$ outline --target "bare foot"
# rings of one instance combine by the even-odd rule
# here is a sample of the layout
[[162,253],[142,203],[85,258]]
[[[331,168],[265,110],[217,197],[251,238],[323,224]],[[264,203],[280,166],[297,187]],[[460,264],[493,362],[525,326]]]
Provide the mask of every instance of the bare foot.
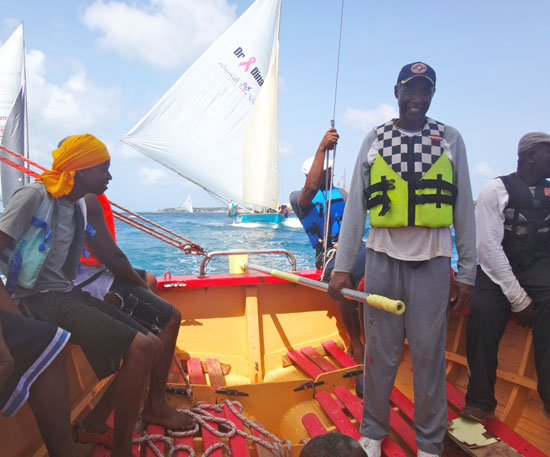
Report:
[[194,428],[195,424],[195,420],[189,415],[170,406],[166,402],[154,408],[147,408],[143,410],[142,417],[143,421],[152,424],[160,425],[173,430],[188,430]]

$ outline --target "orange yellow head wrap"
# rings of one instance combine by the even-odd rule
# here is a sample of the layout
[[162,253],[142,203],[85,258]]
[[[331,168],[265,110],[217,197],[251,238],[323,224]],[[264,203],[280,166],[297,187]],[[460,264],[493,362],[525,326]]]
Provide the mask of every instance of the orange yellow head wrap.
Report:
[[54,199],[70,193],[74,185],[74,176],[76,171],[90,168],[110,160],[110,156],[106,147],[103,143],[94,136],[90,134],[69,136],[56,150],[52,151],[53,160],[52,170],[44,171],[37,180],[42,181],[47,191],[51,194]]

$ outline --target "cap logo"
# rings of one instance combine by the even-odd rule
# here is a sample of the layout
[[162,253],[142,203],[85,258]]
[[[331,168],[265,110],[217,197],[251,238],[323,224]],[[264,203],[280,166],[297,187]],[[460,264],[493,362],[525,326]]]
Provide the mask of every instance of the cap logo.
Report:
[[425,64],[421,63],[415,63],[415,64],[411,66],[411,71],[414,73],[418,74],[425,73],[427,69],[427,67]]

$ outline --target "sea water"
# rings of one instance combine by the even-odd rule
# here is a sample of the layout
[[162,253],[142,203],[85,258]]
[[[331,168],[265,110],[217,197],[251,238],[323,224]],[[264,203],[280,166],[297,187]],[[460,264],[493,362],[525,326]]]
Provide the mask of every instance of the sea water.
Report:
[[[298,270],[314,268],[314,251],[298,219],[293,215],[280,224],[271,224],[249,223],[234,224],[232,219],[225,213],[204,213],[163,212],[159,213],[141,213],[144,217],[200,245],[208,252],[236,249],[245,250],[263,250],[286,249],[294,255]],[[134,267],[144,269],[161,278],[166,272],[172,275],[181,275],[198,274],[203,256],[186,255],[182,250],[165,243],[137,229],[117,220],[116,225],[117,243],[125,253]],[[289,270],[290,266],[285,255],[254,255],[249,257],[251,262],[278,269]],[[206,273],[225,273],[229,270],[227,257],[222,256],[211,259],[206,268]],[[453,266],[456,271],[456,251],[452,260]]]

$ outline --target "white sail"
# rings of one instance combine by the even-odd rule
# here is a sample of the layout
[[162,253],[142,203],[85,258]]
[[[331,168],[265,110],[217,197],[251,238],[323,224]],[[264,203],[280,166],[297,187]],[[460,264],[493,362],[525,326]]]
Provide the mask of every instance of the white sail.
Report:
[[[271,93],[278,76],[272,76],[276,61],[281,0],[256,0],[249,8],[188,70],[136,126],[123,137],[122,141],[202,187],[225,200],[277,208],[277,177],[271,189],[276,195],[262,200],[243,196],[243,181],[250,179],[248,169],[253,168],[253,175],[266,176],[277,169],[277,163],[273,164],[273,158],[256,161],[252,167],[243,164],[245,145],[245,135],[252,112],[258,108],[258,118],[267,119],[272,126],[268,128],[260,127],[263,132],[272,131],[277,121],[277,103],[263,102],[263,92],[267,86]],[[259,133],[254,140],[249,133],[247,142],[254,145],[256,155],[271,156],[269,149],[274,147],[272,134],[262,137]],[[272,100],[277,97],[275,84],[275,93],[265,97]],[[254,126],[262,123],[254,120]]]
[[[27,109],[26,98],[25,53],[22,23],[0,49],[0,144],[24,157],[28,157]],[[25,174],[2,162],[0,166],[0,176],[3,206],[6,206],[9,199],[16,189],[23,186],[28,180]],[[12,161],[23,165],[23,161],[0,149],[0,155]]]
[[189,195],[183,205],[182,209],[187,212],[192,213],[194,212],[192,204],[191,196]]

